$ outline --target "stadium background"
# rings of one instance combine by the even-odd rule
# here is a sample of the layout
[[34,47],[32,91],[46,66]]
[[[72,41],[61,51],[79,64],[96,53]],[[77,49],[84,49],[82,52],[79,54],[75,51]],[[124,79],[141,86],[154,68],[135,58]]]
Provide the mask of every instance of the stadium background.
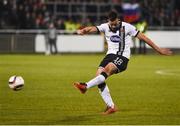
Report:
[[[180,125],[180,103],[178,99],[180,99],[180,66],[179,68],[180,60],[179,54],[180,48],[180,5],[179,0],[0,0],[0,125],[11,124],[22,125],[29,124],[34,125],[38,124],[47,125],[51,124],[92,125],[110,125],[127,124],[131,125],[136,124],[142,125],[146,124],[157,125],[163,124]],[[128,70],[107,80],[112,95],[120,111],[110,116],[103,116],[99,114],[105,107],[103,102],[100,97],[96,88],[89,90],[85,96],[82,95],[72,87],[73,81],[87,81],[94,76],[97,66],[103,57],[107,47],[104,43],[103,36],[97,35],[84,36],[80,38],[76,35],[74,35],[74,31],[85,26],[93,25],[97,25],[102,22],[105,22],[107,13],[113,9],[118,11],[122,20],[135,24],[142,20],[146,20],[148,24],[148,29],[147,33],[154,39],[160,40],[160,46],[171,48],[174,52],[173,56],[167,57],[154,54],[152,50],[148,49],[147,55],[133,54],[129,64]],[[44,56],[45,46],[45,38],[43,38],[47,31],[47,26],[50,22],[54,23],[59,32],[59,54]],[[16,92],[9,89],[8,84],[8,78],[13,75],[21,75],[25,80],[25,87],[20,91]],[[71,45],[71,50],[64,50],[67,54],[61,53],[61,50]],[[99,43],[90,41],[100,41]],[[81,47],[83,48],[76,48],[76,46]]]
[[[119,13],[119,17],[124,21],[128,22],[135,25],[139,22],[143,20],[147,21],[148,27],[148,31],[168,31],[168,33],[162,34],[156,34],[155,32],[151,32],[149,36],[157,42],[165,43],[167,44],[160,44],[161,47],[175,48],[177,51],[180,46],[177,42],[179,38],[173,40],[174,36],[179,36],[179,32],[173,33],[169,31],[179,31],[180,22],[179,1],[177,0],[166,1],[162,0],[123,0],[97,0],[99,1],[93,0],[88,1],[84,0],[0,0],[0,37],[1,41],[0,45],[0,53],[24,53],[44,52],[44,47],[41,46],[46,42],[45,38],[40,40],[37,38],[43,38],[36,35],[41,34],[45,34],[47,31],[49,23],[53,22],[58,30],[60,35],[65,34],[72,34],[76,30],[83,27],[91,25],[97,25],[107,21],[107,13],[111,10],[115,10]],[[72,48],[66,50],[65,46],[66,42],[64,43],[60,43],[68,40],[62,38],[63,40],[58,40],[57,44],[59,52],[78,52]],[[172,43],[169,43],[165,37],[164,41],[163,38],[167,34],[172,39]],[[100,49],[93,51],[96,52],[104,52]],[[152,37],[151,33],[155,33],[156,37]],[[91,47],[89,52],[93,52]],[[43,48],[38,50],[39,46]],[[160,36],[157,40],[156,36]],[[138,42],[136,42],[137,46],[138,48]],[[83,46],[87,51],[89,50]],[[79,50],[80,53],[84,51]],[[70,40],[73,38],[69,38]],[[62,51],[64,47],[64,51]]]
[[[71,22],[78,27],[85,25],[92,24],[98,24],[106,19],[107,12],[113,9],[115,9],[119,12],[120,16],[130,23],[134,23],[134,22],[139,20],[139,16],[146,19],[150,27],[151,26],[180,26],[179,8],[179,4],[180,6],[179,0],[122,0],[65,0],[1,0],[0,5],[1,12],[0,19],[0,28],[3,29],[11,28],[20,29],[39,29],[46,28],[46,24],[52,19],[57,25],[58,29],[68,29],[67,23]],[[123,13],[126,12],[123,8],[124,3],[129,3],[136,6],[133,8],[136,8],[132,14],[131,12],[131,17],[128,17],[128,13]],[[64,26],[65,23],[65,28]]]
[[[166,1],[162,0],[123,0],[97,0],[99,1],[93,0],[88,1],[84,0],[2,0],[0,3],[0,36],[1,41],[0,46],[0,53],[19,53],[26,52],[24,53],[44,52],[45,49],[40,49],[41,51],[37,51],[36,48],[37,43],[41,46],[43,45],[39,43],[45,43],[44,40],[40,40],[44,42],[36,42],[37,35],[46,33],[49,23],[53,22],[59,31],[59,35],[65,34],[69,34],[76,30],[85,26],[93,25],[97,25],[107,20],[106,16],[110,10],[116,10],[119,14],[121,20],[128,22],[135,25],[140,21],[145,20],[148,25],[148,31],[153,30],[157,31],[179,31],[180,19],[179,5],[179,1],[177,0]],[[168,41],[167,47],[176,49],[179,48],[178,44],[175,39],[172,43],[172,47]],[[163,41],[164,34],[157,34],[162,38],[155,40],[156,41]],[[62,44],[58,46],[60,53],[64,46]],[[93,52],[104,52],[101,48],[100,50]],[[169,38],[174,38],[174,36],[169,35]],[[68,52],[75,52],[73,49]],[[63,41],[58,40],[58,44]],[[179,32],[177,32],[177,36],[179,36]],[[176,40],[179,41],[179,38]],[[154,39],[154,37],[151,38]]]

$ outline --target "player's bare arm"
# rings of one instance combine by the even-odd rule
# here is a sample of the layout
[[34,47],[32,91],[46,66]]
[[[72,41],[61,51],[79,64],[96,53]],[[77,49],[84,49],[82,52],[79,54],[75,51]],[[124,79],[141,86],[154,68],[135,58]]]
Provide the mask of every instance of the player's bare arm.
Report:
[[97,33],[98,30],[97,29],[95,26],[90,26],[83,28],[84,29],[77,30],[77,34],[81,35],[93,33]]
[[138,33],[137,38],[142,40],[150,46],[160,54],[163,55],[172,55],[172,51],[170,49],[164,48],[159,48],[153,41],[143,34],[144,33],[139,32],[139,35]]

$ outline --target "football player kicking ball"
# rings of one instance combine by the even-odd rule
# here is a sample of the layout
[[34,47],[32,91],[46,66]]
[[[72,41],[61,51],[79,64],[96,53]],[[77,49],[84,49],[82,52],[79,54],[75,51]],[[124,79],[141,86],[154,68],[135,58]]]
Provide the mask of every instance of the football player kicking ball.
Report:
[[80,30],[77,30],[77,34],[82,35],[92,33],[102,32],[106,35],[105,36],[108,46],[108,50],[106,55],[103,60],[102,60],[96,73],[96,77],[85,83],[75,82],[74,85],[76,88],[80,90],[80,92],[84,94],[89,88],[96,86],[98,86],[101,95],[103,99],[107,106],[106,110],[102,113],[106,115],[113,113],[117,111],[118,110],[113,101],[110,94],[108,87],[105,82],[106,79],[112,75],[126,70],[128,62],[130,58],[130,42],[128,38],[128,36],[132,36],[137,37],[137,38],[142,40],[150,46],[161,55],[171,55],[172,53],[169,49],[161,48],[160,48],[151,40],[142,33],[136,30],[136,28],[130,24],[125,22],[123,22],[119,19],[117,14],[115,11],[111,11],[108,16],[108,22],[100,25],[98,26],[94,26],[86,27]]

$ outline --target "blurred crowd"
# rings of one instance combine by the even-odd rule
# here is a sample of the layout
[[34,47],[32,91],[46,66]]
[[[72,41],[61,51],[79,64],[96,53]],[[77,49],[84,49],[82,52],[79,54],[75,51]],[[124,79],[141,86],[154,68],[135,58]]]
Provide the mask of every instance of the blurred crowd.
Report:
[[141,12],[142,14],[145,19],[147,19],[149,25],[152,26],[180,26],[180,1],[178,0],[143,0],[140,2]]
[[[81,21],[77,19],[73,19],[69,16],[68,18],[65,18],[54,15],[54,11],[52,12],[53,9],[47,7],[47,3],[54,3],[58,2],[58,4],[66,2],[79,3],[87,2],[87,0],[1,0],[0,3],[0,29],[43,29],[47,28],[48,24],[53,21],[57,28],[57,29],[68,30],[72,30],[77,29],[84,26],[85,25],[91,25],[95,23],[100,23],[100,21],[93,21],[89,18],[87,18],[82,21]],[[142,18],[146,19],[147,23],[151,26],[180,26],[180,1],[178,0],[88,0],[89,3],[94,3],[98,4],[101,3],[106,4],[120,5],[120,7],[118,11],[122,16],[127,17],[124,13],[123,6],[124,3],[134,4],[137,5],[138,9],[139,16],[137,21],[142,19]],[[128,10],[127,13],[129,12]],[[129,22],[132,23],[134,22]]]

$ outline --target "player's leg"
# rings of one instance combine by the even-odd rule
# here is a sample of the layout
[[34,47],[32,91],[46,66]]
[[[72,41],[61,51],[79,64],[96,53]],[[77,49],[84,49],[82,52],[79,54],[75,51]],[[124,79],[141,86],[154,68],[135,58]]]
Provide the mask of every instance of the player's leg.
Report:
[[53,46],[53,40],[51,39],[49,39],[50,51],[51,54],[53,54],[53,48],[52,50]]
[[[105,83],[106,78],[116,73],[124,71],[127,67],[128,61],[130,61],[126,58],[122,56],[117,56],[113,58],[114,59],[109,61],[103,60],[102,63],[101,62],[100,67],[102,64],[103,68],[104,69],[98,69],[97,74],[97,76],[93,79],[86,83],[81,84],[79,83],[75,83],[75,86],[83,93],[85,93],[88,88],[98,85],[98,88],[102,91],[100,92],[103,99],[107,105],[107,109],[106,110],[103,114],[109,114],[113,113],[117,111],[117,108],[115,106],[113,102],[107,86]],[[113,62],[110,62],[111,61]]]
[[74,86],[80,90],[82,92],[80,93],[85,93],[87,90],[88,89],[90,88],[98,85],[104,83],[108,76],[110,76],[115,73],[116,73],[117,69],[117,68],[113,63],[109,63],[104,69],[104,71],[94,78],[90,80],[90,81],[86,83],[82,83],[76,82],[75,81]]
[[[82,84],[78,87],[79,84],[77,83],[75,83],[75,86],[79,89],[81,90],[81,86],[82,87],[82,91],[80,92],[85,93],[86,91],[86,90],[94,86],[96,86],[100,84],[104,83],[107,78],[108,77],[116,73],[124,71],[127,67],[128,61],[129,61],[126,57],[120,56],[115,55],[117,57],[113,58],[112,62],[108,62],[108,63],[104,68],[103,72],[102,72],[97,76],[86,83]],[[113,56],[114,56],[114,55],[110,55]]]
[[54,50],[54,54],[57,54],[58,50],[57,52],[57,48],[56,39],[54,39],[53,42]]
[[[99,91],[100,94],[102,98],[106,104],[106,106],[107,106],[105,111],[102,114],[106,115],[109,114],[116,112],[117,110],[116,106],[115,106],[111,96],[110,93],[109,89],[105,82],[103,80],[103,83],[101,83],[98,85]],[[73,84],[75,85],[75,87],[79,89],[82,92],[80,93],[85,93],[87,90],[87,84],[85,83],[81,83],[77,82]],[[101,73],[103,73],[106,67],[104,68],[102,68],[102,67],[98,69],[96,73],[96,75],[97,77],[102,76]],[[94,80],[97,78],[94,78],[94,79],[89,82],[93,81],[91,82],[93,83],[97,82],[98,84],[98,81]],[[108,64],[107,66],[108,70],[110,69]],[[112,73],[111,71],[108,75],[112,74]],[[96,85],[94,84],[95,85],[90,85],[92,86]]]
[[45,41],[45,55],[49,55],[50,54],[49,45],[49,40],[46,36]]
[[[108,77],[109,76],[112,75],[112,74],[121,72],[125,70],[126,70],[127,66],[129,60],[125,57],[121,56],[117,56],[116,58],[105,67],[104,72],[108,74],[109,73]],[[102,114],[106,114],[104,115],[109,114],[116,112],[117,110],[116,106],[115,105],[112,107],[107,107],[106,111]],[[115,69],[113,70],[112,68],[113,68]],[[111,66],[115,66],[113,67]],[[115,68],[116,66],[116,70]],[[98,86],[100,86],[99,84]]]
[[[109,89],[105,82],[103,83],[98,85],[99,92],[101,96],[105,103],[106,103],[107,107],[112,107],[113,108],[114,107],[114,103],[111,97]],[[97,76],[104,71],[104,67],[103,69],[102,67],[98,69],[96,73],[96,77]]]
[[75,81],[74,86],[77,88],[82,92],[80,93],[85,93],[87,89],[92,88],[90,87],[96,86],[100,84],[104,83],[107,77],[113,74],[117,71],[117,67],[112,63],[109,63],[116,59],[116,55],[112,54],[110,54],[108,55],[104,58],[100,64],[100,67],[104,68],[104,69],[99,75],[92,79],[88,82],[86,83],[82,83],[76,82]]
[[107,65],[106,66],[103,71],[104,72],[102,72],[97,76],[85,84],[87,84],[87,89],[89,89],[90,88],[98,85],[104,83],[107,78],[108,77],[116,73],[117,69],[117,67],[112,63],[110,63]]
[[[99,92],[102,98],[106,105],[106,108],[104,112],[102,113],[104,114],[108,114],[113,113],[117,111],[117,108],[115,106],[113,101],[108,87],[106,83],[105,82],[103,83],[98,85]],[[96,75],[97,76],[105,70],[103,69],[105,68],[101,67],[97,70]]]

